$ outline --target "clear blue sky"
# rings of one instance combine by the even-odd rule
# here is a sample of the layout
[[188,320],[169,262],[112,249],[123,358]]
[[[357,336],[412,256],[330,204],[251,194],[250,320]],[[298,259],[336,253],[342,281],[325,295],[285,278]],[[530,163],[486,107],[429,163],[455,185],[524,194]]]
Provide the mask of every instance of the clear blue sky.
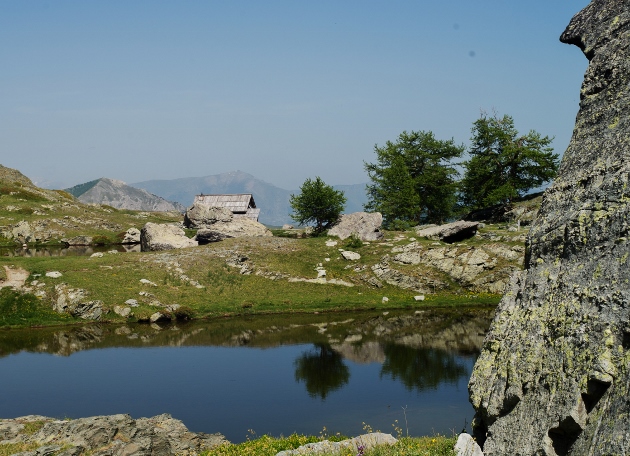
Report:
[[308,177],[321,176],[329,185],[367,182],[362,163],[374,161],[373,147],[395,139],[402,130],[432,130],[438,138],[468,144],[472,124],[483,110],[513,115],[518,131],[534,130],[556,138],[552,146],[561,154],[568,145],[578,107],[580,86],[587,62],[578,48],[562,44],[557,39],[571,19],[589,1],[535,0],[524,2],[510,0],[384,1],[361,0],[141,1],[2,0],[0,6],[0,164],[17,169],[38,182],[47,181],[70,186],[105,176],[130,182],[209,175],[240,169],[281,187],[294,190]]

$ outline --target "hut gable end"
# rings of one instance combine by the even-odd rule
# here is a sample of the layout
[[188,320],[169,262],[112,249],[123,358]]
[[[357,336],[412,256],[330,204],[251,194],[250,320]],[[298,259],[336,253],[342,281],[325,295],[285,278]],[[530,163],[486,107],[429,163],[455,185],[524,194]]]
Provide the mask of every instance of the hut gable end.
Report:
[[211,207],[220,207],[229,209],[235,217],[246,217],[256,221],[258,221],[260,210],[257,208],[252,194],[213,194],[207,195],[201,194],[195,196],[194,202]]

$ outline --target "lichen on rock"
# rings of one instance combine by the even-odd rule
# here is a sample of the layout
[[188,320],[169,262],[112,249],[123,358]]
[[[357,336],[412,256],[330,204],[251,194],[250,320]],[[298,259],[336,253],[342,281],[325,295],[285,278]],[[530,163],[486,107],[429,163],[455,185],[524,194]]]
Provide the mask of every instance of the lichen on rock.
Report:
[[579,46],[589,61],[581,91],[580,109],[571,141],[565,153],[555,182],[544,194],[542,206],[528,236],[524,271],[515,274],[500,305],[469,383],[470,399],[477,412],[473,427],[486,455],[553,455],[624,454],[630,446],[630,371],[630,286],[628,276],[630,197],[627,178],[630,174],[630,119],[626,114],[630,107],[630,3],[619,0],[594,0],[573,18],[561,37],[561,41]]

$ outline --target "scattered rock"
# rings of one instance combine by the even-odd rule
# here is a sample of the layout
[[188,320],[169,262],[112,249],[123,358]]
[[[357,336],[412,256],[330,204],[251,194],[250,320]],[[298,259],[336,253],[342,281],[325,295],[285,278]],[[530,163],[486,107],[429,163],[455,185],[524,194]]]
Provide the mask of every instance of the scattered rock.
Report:
[[294,225],[288,224],[284,224],[282,227],[283,230],[291,230],[295,229]]
[[347,260],[352,261],[356,261],[361,259],[361,255],[358,253],[350,251],[345,251],[345,250],[341,252],[342,257]]
[[380,230],[382,223],[382,217],[381,213],[355,212],[357,213],[345,214],[341,215],[339,222],[328,231],[328,236],[336,236],[343,240],[348,238],[353,234],[363,241],[376,241],[383,238],[383,234]]
[[76,289],[70,288],[67,284],[63,283],[55,286],[54,290],[53,305],[53,309],[59,313],[68,313],[76,317],[87,320],[99,320],[104,312],[102,301],[87,301],[88,292],[83,289]]
[[131,307],[138,307],[139,305],[137,300],[135,299],[129,299],[124,303]]
[[91,258],[102,258],[104,256],[102,252],[95,252],[97,253],[93,253],[90,257]]
[[131,314],[131,308],[129,307],[118,306],[114,306],[114,312],[119,315],[126,318],[127,317]]
[[162,224],[157,224],[149,222],[141,229],[141,247],[142,251],[155,251],[176,249],[197,246],[197,242],[186,237],[185,232],[180,228],[174,225]]
[[45,273],[45,276],[51,278],[58,278],[62,277],[62,273],[58,271],[50,271]]
[[157,285],[151,281],[143,278],[144,279],[140,279],[140,283],[145,285],[154,286],[152,287],[157,287]]

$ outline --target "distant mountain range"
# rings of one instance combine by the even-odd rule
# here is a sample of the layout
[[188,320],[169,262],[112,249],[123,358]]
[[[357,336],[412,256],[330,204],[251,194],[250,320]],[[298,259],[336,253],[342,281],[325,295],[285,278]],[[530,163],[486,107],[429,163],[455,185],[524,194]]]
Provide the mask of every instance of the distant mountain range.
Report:
[[[170,201],[174,201],[186,206],[191,206],[195,195],[199,194],[232,193],[252,193],[257,206],[261,209],[259,221],[267,225],[280,226],[287,223],[292,223],[290,216],[291,210],[289,202],[290,195],[299,193],[299,190],[290,191],[280,188],[256,178],[240,170],[216,175],[168,180],[152,180],[130,184]],[[347,201],[345,213],[363,211],[363,204],[367,202],[365,184],[333,186],[335,189],[344,191]]]
[[128,185],[121,181],[107,178],[101,178],[92,181],[74,186],[65,190],[71,194],[80,201],[84,203],[103,204],[111,206],[118,209],[129,209],[145,211],[181,211],[185,210],[184,206],[176,202],[170,202],[156,195],[150,193],[143,189],[133,187]]
[[[299,190],[286,190],[256,178],[252,175],[241,171],[235,171],[216,175],[165,180],[152,180],[129,184],[114,179],[102,178],[64,189],[83,203],[104,204],[120,209],[129,209],[147,211],[183,211],[192,205],[195,195],[201,194],[232,193],[252,193],[257,206],[261,209],[259,221],[267,225],[278,226],[293,222],[289,215],[292,211],[289,203],[291,194],[298,194]],[[337,185],[333,187],[344,192],[347,199],[345,213],[362,211],[367,199],[365,188],[366,184],[356,184],[354,185]]]

